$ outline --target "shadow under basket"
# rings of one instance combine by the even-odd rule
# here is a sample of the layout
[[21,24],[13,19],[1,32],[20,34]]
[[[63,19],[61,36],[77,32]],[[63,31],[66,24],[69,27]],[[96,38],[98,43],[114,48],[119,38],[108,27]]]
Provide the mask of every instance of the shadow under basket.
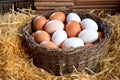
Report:
[[[23,43],[26,47],[30,55],[32,55],[34,63],[36,66],[42,68],[47,71],[54,75],[60,75],[62,73],[63,75],[66,74],[72,73],[74,69],[74,67],[79,71],[85,69],[83,68],[88,68],[95,71],[98,67],[97,66],[99,63],[101,59],[103,59],[107,52],[109,47],[109,43],[112,36],[112,28],[105,22],[98,17],[94,15],[89,14],[81,11],[71,10],[64,10],[63,12],[67,15],[68,13],[73,12],[77,13],[80,17],[82,19],[86,18],[90,18],[96,21],[99,27],[99,30],[97,31],[102,31],[104,35],[104,38],[101,39],[99,43],[97,43],[90,47],[86,48],[83,47],[75,48],[76,49],[72,48],[67,50],[55,49],[47,49],[43,47],[42,47],[34,41],[33,36],[32,38],[30,34],[34,31],[32,28],[32,22],[34,19],[26,23],[24,27],[23,28]],[[50,11],[42,14],[40,15],[44,15],[47,19],[54,11]]]

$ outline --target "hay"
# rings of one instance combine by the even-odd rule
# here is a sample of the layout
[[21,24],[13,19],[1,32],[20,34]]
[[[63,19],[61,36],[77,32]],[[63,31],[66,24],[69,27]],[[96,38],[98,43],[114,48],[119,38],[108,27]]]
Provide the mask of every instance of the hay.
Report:
[[54,76],[48,73],[42,69],[38,68],[34,66],[32,60],[25,51],[25,47],[21,44],[22,40],[22,37],[21,30],[25,22],[31,19],[33,15],[27,9],[27,13],[25,10],[21,10],[21,14],[20,12],[10,13],[8,13],[4,15],[0,15],[0,80],[9,80],[7,79],[14,80],[120,80],[120,44],[120,15],[118,15],[110,16],[104,19],[106,21],[113,26],[113,35],[110,48],[108,54],[105,59],[104,58],[101,62],[100,72],[96,73],[93,72],[88,69],[92,74],[88,74],[83,71],[80,72],[76,71],[68,75],[62,76]]
[[104,58],[101,62],[101,71],[106,69],[108,70],[100,75],[99,76],[100,80],[102,79],[103,80],[120,80],[120,44],[119,46],[120,42],[120,14],[118,15],[110,16],[105,18],[104,20],[108,22],[109,24],[113,26],[113,36],[111,42],[111,44],[109,45],[111,45],[109,49],[108,54],[105,59]]
[[21,31],[22,27],[27,20],[31,19],[32,15],[30,15],[23,13],[8,13],[4,15],[1,15],[0,24],[0,78],[4,80],[13,79],[11,80],[16,79],[14,80],[18,79],[22,80],[23,79],[27,79],[31,80],[30,79],[34,80],[41,79],[46,79],[43,77],[39,77],[43,75],[45,74],[40,74],[41,70],[36,68],[32,63],[32,60],[29,59],[27,54],[24,51],[24,46],[21,45],[21,41],[22,41],[21,37],[22,37]]

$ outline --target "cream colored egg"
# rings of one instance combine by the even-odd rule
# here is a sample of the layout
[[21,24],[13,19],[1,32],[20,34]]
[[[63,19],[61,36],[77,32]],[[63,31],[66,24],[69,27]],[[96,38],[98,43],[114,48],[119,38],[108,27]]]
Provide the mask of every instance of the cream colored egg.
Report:
[[61,46],[62,42],[66,39],[67,39],[67,33],[63,30],[58,30],[54,32],[52,36],[52,40],[57,46]]
[[78,37],[84,41],[84,43],[91,43],[97,40],[98,38],[98,34],[96,30],[89,29],[85,29],[81,31],[78,35]]
[[63,42],[62,46],[62,50],[63,49],[76,48],[84,46],[84,43],[82,39],[76,37],[72,37],[67,39]]
[[89,29],[96,30],[97,32],[98,28],[98,24],[93,20],[89,18],[84,18],[81,22],[81,24],[84,30],[85,29]]
[[81,20],[78,14],[77,14],[73,12],[72,12],[68,14],[66,20],[68,21],[66,22],[72,21],[81,22]]
[[64,29],[64,25],[63,22],[62,22],[58,20],[52,20],[48,22],[45,26],[45,31],[46,31],[50,34],[51,34],[57,30],[63,30]]

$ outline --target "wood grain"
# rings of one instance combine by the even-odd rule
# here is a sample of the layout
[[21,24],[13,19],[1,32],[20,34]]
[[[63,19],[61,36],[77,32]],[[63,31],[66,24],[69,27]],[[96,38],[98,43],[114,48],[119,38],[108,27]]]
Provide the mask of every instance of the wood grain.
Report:
[[68,3],[62,2],[57,3],[55,2],[35,2],[35,4],[37,7],[42,6],[40,7],[46,6],[50,6],[48,7],[55,6],[74,6],[74,3],[72,2],[66,2]]
[[120,11],[120,0],[34,0],[34,4],[37,10],[41,10],[41,12],[52,10],[61,8],[62,9],[69,9],[67,8],[72,9],[78,9],[79,11],[79,9],[83,10],[92,9],[96,9],[97,11],[104,10],[109,11],[107,12],[112,11]]

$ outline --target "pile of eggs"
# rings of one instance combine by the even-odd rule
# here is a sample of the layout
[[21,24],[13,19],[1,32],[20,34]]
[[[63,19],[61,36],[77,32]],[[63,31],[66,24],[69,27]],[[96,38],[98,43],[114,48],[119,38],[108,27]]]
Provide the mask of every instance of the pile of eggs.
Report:
[[99,31],[98,30],[98,25],[94,20],[89,18],[85,18],[81,20],[80,16],[76,13],[72,12],[66,15],[65,14],[64,12],[58,11],[59,12],[55,12],[50,15],[48,19],[45,16],[41,15],[36,17],[33,21],[33,26],[32,26],[35,32],[32,32],[31,36],[33,37],[36,42],[37,43],[41,46],[46,48],[49,49],[59,49],[57,48],[64,49],[74,48],[83,47],[88,47],[94,45],[95,42],[99,41],[99,39],[103,37],[103,33]]

